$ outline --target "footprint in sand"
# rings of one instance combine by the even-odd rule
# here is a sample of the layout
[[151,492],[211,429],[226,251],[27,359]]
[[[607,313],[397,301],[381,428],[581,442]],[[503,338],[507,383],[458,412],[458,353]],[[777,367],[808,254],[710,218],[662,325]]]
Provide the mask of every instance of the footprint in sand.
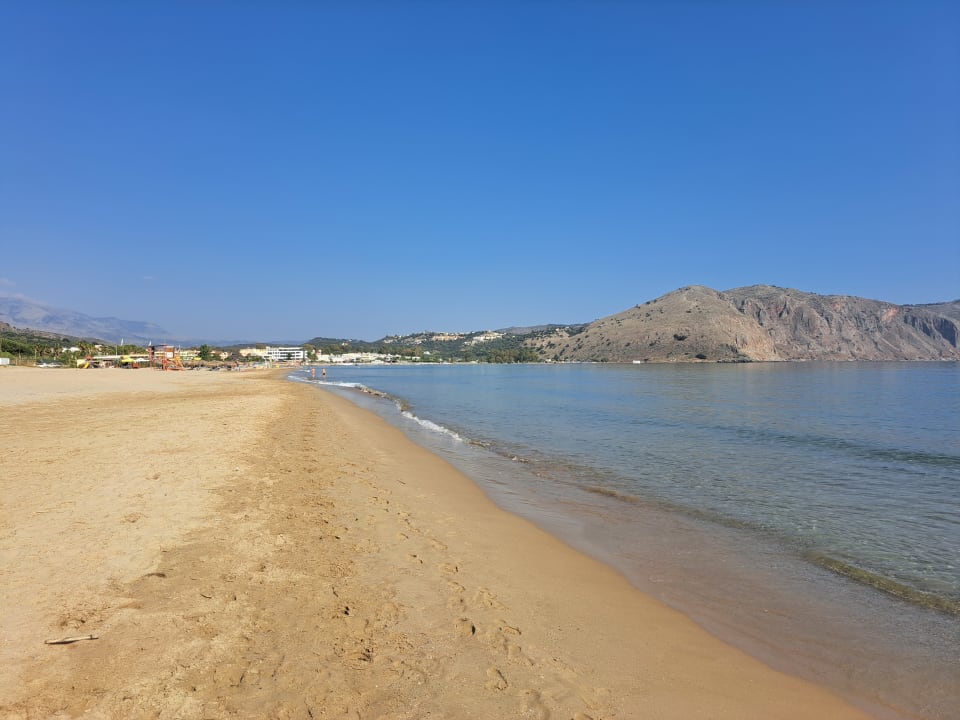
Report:
[[353,547],[357,553],[368,554],[374,554],[379,553],[382,549],[380,545],[369,539],[363,539]]
[[488,689],[501,691],[506,689],[508,687],[508,683],[500,670],[495,667],[489,667],[486,672],[488,679],[485,685]]
[[550,716],[550,712],[542,702],[540,693],[531,689],[521,692],[521,698],[524,708],[524,713],[523,717],[528,717],[537,720],[549,720]]
[[499,631],[505,635],[516,635],[518,636],[522,634],[519,628],[506,624],[506,622],[500,619]]
[[428,675],[419,669],[401,660],[396,660],[391,665],[391,670],[399,676],[399,678],[409,684],[422,685],[427,681]]
[[527,656],[523,652],[520,646],[513,644],[508,644],[507,651],[507,656],[509,660],[518,664],[524,665],[529,667],[534,665],[534,662]]
[[459,612],[467,612],[467,603],[462,595],[458,594],[453,594],[447,599],[446,608],[453,609]]
[[451,580],[447,582],[450,593],[446,605],[449,608],[456,609],[465,608],[467,603],[464,597],[465,587],[459,583]]
[[399,622],[402,612],[399,606],[389,601],[382,604],[376,614],[377,623],[379,627],[384,628],[394,625]]
[[477,634],[476,626],[467,618],[461,617],[455,623],[455,628],[458,634],[463,637],[471,637]]
[[491,592],[484,588],[479,588],[473,596],[473,602],[482,606],[501,610],[506,608],[504,606]]
[[521,647],[513,641],[522,633],[518,628],[508,625],[501,620],[495,629],[488,630],[480,635],[480,640],[493,649],[506,654],[509,661],[530,667],[535,663],[523,652]]

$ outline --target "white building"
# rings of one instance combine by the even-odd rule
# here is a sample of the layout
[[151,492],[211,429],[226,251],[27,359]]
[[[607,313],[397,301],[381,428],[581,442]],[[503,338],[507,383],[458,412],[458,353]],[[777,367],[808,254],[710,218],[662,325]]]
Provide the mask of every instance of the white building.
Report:
[[481,343],[499,339],[503,337],[503,333],[490,331],[490,332],[483,333],[475,336],[465,343],[466,345],[471,346]]
[[377,364],[394,361],[397,356],[386,354],[367,352],[356,352],[333,355],[318,353],[316,362],[334,364],[343,364],[366,363]]
[[297,346],[285,347],[276,347],[266,346],[263,356],[271,362],[306,361],[306,350],[302,347]]

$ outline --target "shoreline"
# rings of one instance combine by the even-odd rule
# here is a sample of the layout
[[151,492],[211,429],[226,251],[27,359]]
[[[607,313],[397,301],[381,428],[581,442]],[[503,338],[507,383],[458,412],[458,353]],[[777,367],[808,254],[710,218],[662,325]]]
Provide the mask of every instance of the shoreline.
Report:
[[[423,418],[405,411],[399,398],[347,379],[343,382],[320,385],[383,418],[415,442],[449,461],[477,483],[499,508],[525,518],[567,544],[622,573],[635,588],[684,614],[706,631],[776,669],[827,688],[882,720],[951,717],[955,694],[955,649],[948,638],[956,637],[957,624],[951,616],[919,606],[902,607],[903,600],[850,581],[777,544],[772,547],[731,527],[713,524],[656,503],[622,503],[620,494],[594,493],[578,479],[563,478],[544,456],[520,456],[461,436],[466,420],[451,431],[452,418],[434,415]],[[868,629],[874,623],[885,630],[878,633]]]
[[[323,717],[352,712],[362,717],[566,717],[585,718],[679,717],[865,718],[866,714],[820,687],[778,672],[721,641],[636,588],[615,570],[578,552],[521,517],[500,509],[470,479],[370,412],[328,392],[285,380],[286,372],[203,375],[186,382],[169,373],[119,379],[132,385],[67,392],[35,376],[36,392],[27,402],[8,402],[11,376],[0,370],[0,402],[16,431],[4,430],[4,525],[5,606],[20,608],[17,627],[5,612],[0,687],[10,717],[76,716],[93,711],[104,717]],[[88,498],[113,468],[124,482],[109,486],[109,507]],[[63,646],[41,644],[59,632],[66,636],[97,632],[99,640]],[[11,492],[18,464],[36,469],[26,488]],[[55,525],[80,518],[80,529],[66,536]],[[80,428],[63,420],[73,412],[84,416]]]

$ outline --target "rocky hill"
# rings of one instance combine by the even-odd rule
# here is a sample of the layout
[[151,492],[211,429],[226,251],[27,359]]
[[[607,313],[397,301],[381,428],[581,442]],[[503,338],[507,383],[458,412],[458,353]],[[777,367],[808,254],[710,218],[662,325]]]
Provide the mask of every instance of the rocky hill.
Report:
[[703,286],[689,286],[587,325],[581,331],[528,340],[543,359],[622,362],[639,361],[657,362],[819,360],[960,360],[960,301],[928,305],[900,305],[849,296],[827,296],[764,285],[759,285],[720,292]]

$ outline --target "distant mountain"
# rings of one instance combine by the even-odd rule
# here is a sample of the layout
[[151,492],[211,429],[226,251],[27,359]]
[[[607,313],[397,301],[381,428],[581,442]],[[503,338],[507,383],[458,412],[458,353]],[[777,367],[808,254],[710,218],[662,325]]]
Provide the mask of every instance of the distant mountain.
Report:
[[52,307],[23,298],[0,296],[0,320],[18,328],[26,328],[66,336],[117,343],[122,340],[127,343],[145,345],[151,342],[155,344],[172,340],[169,332],[155,324],[139,321],[129,321],[111,317],[102,318],[92,317],[78,312]]
[[527,341],[543,359],[622,362],[637,361],[662,362],[814,360],[960,360],[960,301],[925,305],[900,305],[850,296],[827,296],[764,285],[759,285],[720,292],[703,286],[689,286],[587,325],[580,331]]
[[[373,351],[431,360],[508,362],[538,360],[631,362],[728,362],[825,360],[960,360],[960,300],[935,304],[901,305],[851,296],[823,295],[765,285],[757,285],[720,292],[703,286],[688,286],[589,324],[512,327],[495,331],[429,332],[387,337],[373,342],[322,337],[307,341],[318,348],[343,352]],[[14,297],[0,297],[0,323],[65,337],[139,344],[174,342],[185,345],[240,346],[251,342],[196,340],[171,337],[167,331],[152,323],[93,317]],[[271,344],[300,345],[297,341]]]

